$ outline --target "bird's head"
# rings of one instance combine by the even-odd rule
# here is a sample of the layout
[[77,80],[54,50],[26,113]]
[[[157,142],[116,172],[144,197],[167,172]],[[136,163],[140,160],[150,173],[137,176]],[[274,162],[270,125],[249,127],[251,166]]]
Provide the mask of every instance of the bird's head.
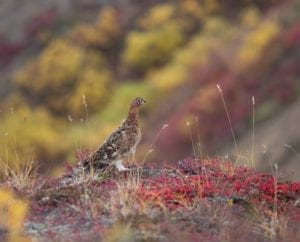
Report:
[[131,104],[131,107],[138,107],[144,104],[145,102],[146,104],[146,100],[141,97],[138,97],[134,99]]

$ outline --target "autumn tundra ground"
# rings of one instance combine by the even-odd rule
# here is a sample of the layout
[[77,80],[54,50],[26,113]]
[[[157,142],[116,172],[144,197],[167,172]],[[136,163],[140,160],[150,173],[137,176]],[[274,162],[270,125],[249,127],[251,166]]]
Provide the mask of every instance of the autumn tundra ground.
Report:
[[274,175],[259,173],[245,166],[238,166],[222,159],[202,159],[188,158],[174,163],[157,163],[156,165],[130,166],[131,171],[127,173],[119,173],[110,168],[100,173],[84,174],[68,180],[73,171],[73,166],[66,165],[64,176],[57,178],[36,177],[32,171],[25,172],[21,184],[17,177],[11,175],[9,179],[1,185],[1,193],[0,208],[3,215],[1,219],[1,242],[5,239],[12,241],[30,241],[34,238],[38,241],[299,241],[300,235],[300,205],[299,201],[300,189],[300,182],[280,182],[282,176],[275,168]]

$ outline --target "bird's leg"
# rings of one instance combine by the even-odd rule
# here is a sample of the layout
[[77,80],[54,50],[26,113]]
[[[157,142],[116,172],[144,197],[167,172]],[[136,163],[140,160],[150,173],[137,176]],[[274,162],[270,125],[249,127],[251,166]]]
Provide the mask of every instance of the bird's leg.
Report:
[[122,160],[117,160],[115,163],[115,165],[119,172],[126,171],[130,170],[124,166],[123,167]]
[[136,161],[135,156],[135,150],[133,150],[131,154],[132,154],[132,162],[134,165]]

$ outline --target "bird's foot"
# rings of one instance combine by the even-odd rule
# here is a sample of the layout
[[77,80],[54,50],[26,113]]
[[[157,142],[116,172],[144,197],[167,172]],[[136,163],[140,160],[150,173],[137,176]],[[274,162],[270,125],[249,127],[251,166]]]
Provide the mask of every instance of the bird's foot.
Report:
[[116,161],[115,165],[118,171],[121,172],[125,171],[129,171],[129,168],[125,167],[122,163],[122,160],[117,160],[119,161]]
[[129,171],[130,169],[126,167],[122,166],[123,167],[119,167],[117,168],[119,172]]

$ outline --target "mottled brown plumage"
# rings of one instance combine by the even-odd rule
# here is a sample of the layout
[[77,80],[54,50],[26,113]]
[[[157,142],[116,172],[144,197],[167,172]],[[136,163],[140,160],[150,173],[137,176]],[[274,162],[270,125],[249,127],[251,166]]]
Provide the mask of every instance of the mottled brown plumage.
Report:
[[133,100],[131,104],[127,118],[123,122],[108,138],[95,152],[82,162],[83,166],[89,170],[92,166],[96,170],[101,169],[113,163],[119,171],[124,171],[129,169],[124,167],[122,163],[123,159],[131,154],[134,156],[136,148],[141,139],[141,132],[139,126],[138,120],[139,116],[139,107],[146,102],[143,98],[138,97]]

